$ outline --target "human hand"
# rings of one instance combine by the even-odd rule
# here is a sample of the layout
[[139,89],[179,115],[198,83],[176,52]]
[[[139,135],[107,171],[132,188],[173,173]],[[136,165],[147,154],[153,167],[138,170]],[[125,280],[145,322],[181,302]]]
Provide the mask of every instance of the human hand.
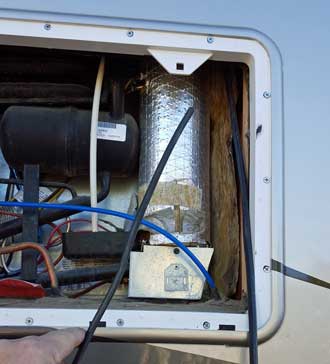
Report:
[[83,341],[85,334],[84,330],[76,328],[52,331],[42,336],[29,336],[21,339],[13,340],[0,340],[0,364],[62,364],[64,359]]

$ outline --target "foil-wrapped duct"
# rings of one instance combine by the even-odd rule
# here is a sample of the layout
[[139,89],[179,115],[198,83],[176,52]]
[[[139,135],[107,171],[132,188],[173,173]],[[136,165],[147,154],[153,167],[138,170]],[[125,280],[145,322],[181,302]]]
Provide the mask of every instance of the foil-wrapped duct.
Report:
[[[172,233],[182,242],[204,244],[209,241],[209,124],[197,76],[178,76],[169,74],[158,66],[147,73],[145,89],[142,94],[140,125],[141,146],[140,155],[139,186],[139,201],[141,201],[154,172],[174,132],[188,108],[193,107],[195,112],[182,134],[169,159],[157,186],[146,213],[146,218]],[[151,244],[169,243],[163,236],[156,234],[151,234]]]

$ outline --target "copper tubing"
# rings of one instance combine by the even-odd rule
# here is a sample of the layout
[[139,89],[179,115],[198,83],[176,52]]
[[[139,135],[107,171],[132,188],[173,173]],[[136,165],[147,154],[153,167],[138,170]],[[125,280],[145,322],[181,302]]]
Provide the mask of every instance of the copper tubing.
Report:
[[[63,257],[63,253],[62,253],[54,260],[53,265],[54,267],[62,260],[64,256]],[[40,273],[44,273],[47,272],[47,268],[45,269]]]
[[53,288],[58,288],[58,282],[53,263],[52,262],[50,258],[47,250],[42,246],[36,243],[30,242],[22,242],[24,243],[13,244],[9,246],[4,247],[0,247],[0,254],[8,254],[28,249],[33,249],[38,251],[42,256],[45,262],[46,267],[49,275],[51,286]]

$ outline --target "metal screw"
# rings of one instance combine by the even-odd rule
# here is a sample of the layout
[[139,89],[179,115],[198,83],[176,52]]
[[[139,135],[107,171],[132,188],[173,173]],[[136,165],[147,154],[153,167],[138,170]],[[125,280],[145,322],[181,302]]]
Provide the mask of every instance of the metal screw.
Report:
[[263,97],[267,99],[271,97],[271,92],[267,91],[266,90],[263,94]]
[[34,321],[32,317],[27,317],[25,321],[26,325],[33,325],[33,324]]
[[180,253],[180,249],[176,247],[176,248],[173,249],[173,253],[175,254],[179,254]]
[[258,125],[258,126],[256,130],[256,134],[257,136],[262,133],[262,125]]
[[269,177],[264,177],[263,180],[264,183],[269,184],[271,180]]
[[120,320],[119,318],[116,322],[117,326],[121,327],[124,326],[124,320],[120,318]]
[[266,265],[264,266],[263,267],[263,271],[267,273],[270,272],[270,266]]
[[44,29],[48,31],[51,29],[51,24],[47,23],[45,24],[44,25]]
[[210,327],[210,323],[208,321],[204,321],[206,322],[203,322],[203,328],[205,329],[209,329]]
[[129,37],[133,37],[134,35],[134,31],[131,30],[127,32],[127,36]]
[[207,38],[207,42],[210,44],[212,44],[214,42],[214,38],[212,36],[208,36]]

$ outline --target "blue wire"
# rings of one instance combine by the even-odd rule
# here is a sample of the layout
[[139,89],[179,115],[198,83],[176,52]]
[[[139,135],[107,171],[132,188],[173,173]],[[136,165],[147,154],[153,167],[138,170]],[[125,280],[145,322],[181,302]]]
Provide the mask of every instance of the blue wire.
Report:
[[[84,212],[93,212],[101,214],[109,215],[121,218],[132,221],[134,222],[135,216],[114,210],[84,206],[64,204],[40,203],[18,202],[14,202],[0,201],[0,206],[5,206],[33,208],[60,209],[77,211]],[[161,234],[166,237],[186,253],[193,262],[198,268],[204,276],[209,285],[211,289],[215,289],[216,287],[214,282],[212,278],[201,262],[199,260],[187,247],[171,234],[165,230],[158,226],[148,221],[143,219],[141,222],[141,224]]]

